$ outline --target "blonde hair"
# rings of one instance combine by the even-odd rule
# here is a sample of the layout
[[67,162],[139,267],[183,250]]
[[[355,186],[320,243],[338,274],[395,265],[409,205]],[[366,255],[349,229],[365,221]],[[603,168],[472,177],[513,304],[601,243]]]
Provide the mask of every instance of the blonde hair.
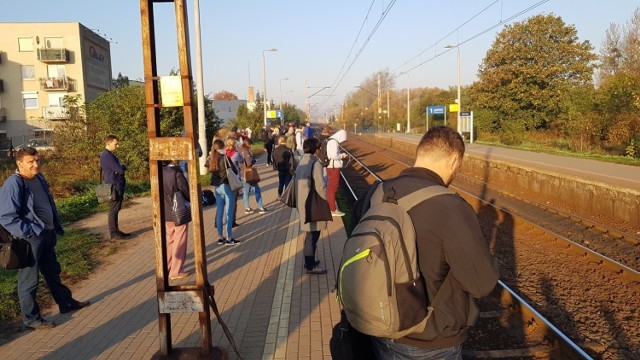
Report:
[[228,138],[226,141],[226,149],[229,150],[235,150],[236,144],[236,140],[232,138]]

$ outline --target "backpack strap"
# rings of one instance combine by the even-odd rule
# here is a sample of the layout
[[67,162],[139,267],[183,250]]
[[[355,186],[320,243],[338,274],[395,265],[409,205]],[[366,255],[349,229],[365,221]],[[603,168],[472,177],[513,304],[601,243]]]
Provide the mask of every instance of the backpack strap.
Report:
[[398,199],[394,199],[395,189],[392,187],[384,193],[383,201],[389,202],[393,202],[401,206],[407,212],[417,205],[426,200],[439,195],[456,194],[452,190],[440,185],[434,185],[419,189]]
[[398,204],[404,208],[407,212],[414,207],[420,203],[426,200],[436,196],[443,195],[453,195],[456,193],[446,187],[439,185],[434,185],[417,190],[407,195],[398,200]]

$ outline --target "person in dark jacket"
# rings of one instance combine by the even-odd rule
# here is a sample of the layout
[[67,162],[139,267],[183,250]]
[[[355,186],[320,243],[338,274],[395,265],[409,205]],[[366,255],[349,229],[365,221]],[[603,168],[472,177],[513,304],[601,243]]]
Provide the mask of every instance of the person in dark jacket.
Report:
[[262,130],[261,131],[261,139],[267,152],[267,165],[272,165],[272,158],[273,144],[274,144],[272,136],[273,132],[271,128],[271,127],[264,126]]
[[[424,330],[399,339],[373,338],[374,350],[378,359],[462,359],[461,344],[467,339],[469,329],[480,315],[473,299],[487,296],[494,288],[498,279],[498,267],[489,250],[488,243],[484,237],[474,210],[466,201],[456,194],[437,196],[424,201],[408,211],[415,228],[419,268],[425,280],[429,301],[433,311]],[[403,170],[398,177],[385,181],[383,185],[385,191],[394,190],[396,199],[422,188],[435,185],[448,186],[460,169],[465,149],[462,137],[454,130],[445,126],[439,126],[430,129],[422,138],[417,147],[416,160],[413,167]]]
[[[209,170],[212,174],[211,179],[211,183],[215,188],[215,194],[217,211],[216,216],[216,226],[219,239],[217,244],[236,245],[240,242],[232,238],[232,230],[236,199],[233,191],[232,191],[227,178],[226,170],[229,166],[237,174],[237,170],[225,152],[225,143],[221,140],[215,140],[213,146],[214,151],[211,152],[211,158]],[[223,233],[223,216],[226,219],[225,230]],[[217,158],[217,161],[213,160]]]
[[57,259],[55,248],[57,241],[57,235],[64,234],[56,206],[44,176],[40,172],[38,151],[30,146],[18,150],[16,156],[17,172],[6,179],[0,191],[0,223],[12,236],[25,239],[30,245],[33,257],[35,261],[33,265],[19,270],[17,276],[17,293],[25,329],[47,329],[55,327],[55,323],[46,320],[42,317],[37,300],[38,280],[41,272],[54,301],[58,304],[60,313],[66,313],[78,310],[89,305],[89,301],[79,301],[74,299],[70,290],[60,280],[61,266]]
[[169,161],[163,167],[164,218],[166,233],[166,243],[167,263],[170,280],[182,279],[190,275],[183,269],[187,251],[188,223],[176,225],[170,216],[172,209],[174,193],[180,191],[186,200],[190,199],[188,183],[181,168],[177,165],[175,161]]
[[296,178],[295,182],[296,190],[296,202],[299,215],[300,230],[306,232],[303,251],[304,257],[304,266],[308,274],[320,275],[325,274],[327,270],[319,266],[320,262],[316,260],[317,243],[321,235],[321,231],[327,229],[327,221],[314,221],[305,223],[306,215],[307,210],[305,206],[306,200],[311,190],[311,181],[313,178],[314,189],[322,199],[327,199],[327,193],[326,184],[322,172],[322,166],[316,155],[321,145],[320,140],[313,138],[303,141],[303,149],[304,153],[296,170]]
[[113,199],[109,202],[108,221],[108,226],[111,239],[125,239],[131,236],[131,234],[122,232],[119,228],[118,217],[123,201],[126,182],[125,177],[126,166],[121,164],[115,153],[119,146],[119,140],[117,136],[113,135],[108,135],[105,139],[105,147],[100,156],[100,165],[102,173],[103,182],[112,185]]
[[278,172],[279,183],[278,184],[278,198],[282,195],[283,190],[290,182],[293,174],[295,174],[295,161],[292,150],[287,147],[286,142],[286,136],[280,136],[277,141],[278,145],[273,152],[273,160]]

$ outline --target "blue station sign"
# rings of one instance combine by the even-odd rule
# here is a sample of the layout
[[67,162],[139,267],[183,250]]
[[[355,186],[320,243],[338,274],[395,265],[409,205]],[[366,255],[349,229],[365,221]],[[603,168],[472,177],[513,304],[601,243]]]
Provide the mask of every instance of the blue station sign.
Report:
[[438,115],[445,114],[446,108],[445,106],[439,105],[437,106],[428,106],[427,109],[427,114],[430,115]]

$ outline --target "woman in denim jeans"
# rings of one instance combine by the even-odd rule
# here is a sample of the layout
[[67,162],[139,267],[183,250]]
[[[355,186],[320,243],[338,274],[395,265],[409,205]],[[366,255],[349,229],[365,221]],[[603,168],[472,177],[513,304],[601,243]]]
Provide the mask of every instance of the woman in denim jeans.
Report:
[[[240,243],[232,237],[233,216],[235,211],[235,196],[229,185],[226,172],[227,167],[231,167],[232,170],[237,173],[237,169],[230,160],[225,153],[225,143],[221,140],[215,140],[213,146],[215,151],[210,156],[217,156],[217,161],[210,161],[210,165],[209,170],[212,174],[211,183],[215,188],[214,195],[215,193],[217,211],[216,224],[219,239],[217,244],[235,245]],[[226,217],[225,229],[223,229],[223,216]]]
[[[259,213],[262,214],[266,213],[268,210],[263,206],[260,185],[256,183],[251,184],[246,181],[246,179],[243,179],[243,199],[245,210],[245,214],[250,214],[255,212],[251,209],[249,200],[250,194],[251,189],[255,190],[254,191]],[[243,163],[245,168],[250,168],[254,166],[255,160],[251,153],[251,148],[253,144],[253,140],[246,138],[243,143],[242,156],[244,160]]]

